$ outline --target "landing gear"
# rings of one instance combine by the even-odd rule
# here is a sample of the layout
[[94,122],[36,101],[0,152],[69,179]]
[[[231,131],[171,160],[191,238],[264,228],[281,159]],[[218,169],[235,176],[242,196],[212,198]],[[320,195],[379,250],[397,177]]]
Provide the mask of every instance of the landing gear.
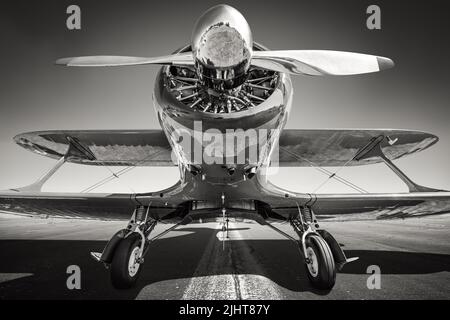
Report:
[[299,237],[299,241],[282,231],[269,224],[271,228],[293,241],[297,244],[304,257],[305,266],[306,272],[312,286],[318,289],[328,290],[332,289],[335,284],[336,278],[336,272],[342,268],[346,263],[357,259],[347,259],[339,244],[330,233],[323,229],[319,229],[319,226],[311,207],[299,207],[298,215],[290,220],[291,225]]
[[151,239],[149,239],[150,234],[156,226],[157,221],[149,216],[149,207],[140,206],[136,208],[126,228],[119,231],[112,237],[105,247],[102,253],[95,252],[91,252],[91,256],[97,261],[103,263],[110,271],[112,285],[117,289],[128,289],[135,285],[142,270],[142,265],[144,261],[144,257],[148,250],[150,243],[165,234],[179,226],[182,222],[174,225]]
[[110,268],[111,281],[114,287],[120,289],[124,289],[132,287],[136,282],[142,269],[140,265],[140,255],[141,239],[140,235],[136,233],[132,233],[131,235],[121,241],[115,251]]
[[334,259],[331,251],[327,243],[319,236],[315,235],[311,235],[306,238],[306,256],[305,260],[308,277],[313,286],[320,289],[330,289],[334,287],[336,276],[336,269]]
[[229,231],[229,219],[226,213],[226,208],[222,209],[222,225],[221,229],[223,237],[229,238],[228,229]]
[[333,288],[336,278],[336,262],[339,264],[346,262],[346,258],[344,253],[334,238],[328,232],[319,229],[319,225],[311,207],[300,207],[298,216],[290,221],[292,226],[301,239],[299,245],[303,253],[308,277],[311,283],[315,288],[320,289],[329,290]]
[[[225,208],[222,208],[222,213],[221,234],[222,245],[222,249],[225,250],[225,239],[229,239],[229,232],[228,234],[229,226],[229,219]],[[222,195],[222,199],[224,199],[224,195]]]

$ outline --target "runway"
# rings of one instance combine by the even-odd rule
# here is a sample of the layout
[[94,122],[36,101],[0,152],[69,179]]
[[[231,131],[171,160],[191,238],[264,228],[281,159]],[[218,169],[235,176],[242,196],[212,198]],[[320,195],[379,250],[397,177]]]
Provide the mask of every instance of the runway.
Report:
[[[309,284],[297,246],[267,227],[248,221],[230,223],[229,239],[224,241],[219,223],[193,224],[181,227],[152,244],[136,288],[124,291],[115,290],[110,284],[108,271],[89,257],[89,251],[101,251],[113,233],[125,225],[121,222],[30,218],[0,214],[0,299],[450,299],[450,215],[446,215],[393,221],[349,222],[323,222],[320,226],[331,232],[342,246],[348,257],[358,256],[359,260],[346,265],[337,276],[335,287],[329,292],[315,290]],[[66,285],[67,275],[66,270],[69,265],[78,265],[81,271],[81,290],[69,290]],[[378,265],[381,271],[381,289],[368,289],[367,280],[370,275],[366,273],[369,265]],[[294,236],[290,226],[286,224],[279,226],[282,230]],[[154,231],[155,235],[170,225],[158,225]]]

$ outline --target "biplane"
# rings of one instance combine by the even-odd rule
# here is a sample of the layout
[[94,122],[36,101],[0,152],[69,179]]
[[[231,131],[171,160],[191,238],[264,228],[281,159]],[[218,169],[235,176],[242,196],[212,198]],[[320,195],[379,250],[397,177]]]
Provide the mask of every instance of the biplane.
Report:
[[[274,229],[297,243],[304,258],[307,274],[314,287],[330,290],[334,285],[337,271],[355,258],[348,258],[334,237],[319,225],[319,220],[340,217],[347,219],[385,219],[413,217],[450,212],[450,192],[418,185],[404,174],[392,161],[427,149],[439,140],[435,135],[420,131],[384,129],[284,129],[293,100],[291,76],[338,76],[379,72],[394,66],[390,58],[358,53],[322,50],[270,50],[253,41],[251,30],[243,15],[229,5],[218,5],[205,12],[195,24],[190,44],[169,55],[159,57],[91,56],[64,58],[56,61],[57,65],[73,67],[104,67],[146,65],[161,65],[154,91],[154,103],[161,130],[42,131],[19,134],[13,139],[21,146],[33,152],[58,160],[53,168],[32,185],[0,192],[0,207],[1,211],[72,218],[119,219],[128,221],[126,227],[115,234],[101,252],[91,252],[92,257],[110,270],[112,284],[117,288],[130,288],[136,283],[151,241],[181,225],[200,220],[250,219]],[[42,186],[65,162],[97,166],[178,166],[180,174],[180,180],[171,187],[157,192],[122,194],[42,192]],[[355,186],[356,193],[346,194],[296,193],[277,187],[268,181],[267,172],[273,167],[305,167],[313,165],[324,170],[330,178],[343,179],[335,172],[328,171],[326,167],[361,166],[384,162],[407,186],[409,193],[370,193]],[[158,236],[149,238],[156,224],[161,222],[170,223],[171,227]],[[277,222],[289,222],[299,237],[294,238],[280,230]]]

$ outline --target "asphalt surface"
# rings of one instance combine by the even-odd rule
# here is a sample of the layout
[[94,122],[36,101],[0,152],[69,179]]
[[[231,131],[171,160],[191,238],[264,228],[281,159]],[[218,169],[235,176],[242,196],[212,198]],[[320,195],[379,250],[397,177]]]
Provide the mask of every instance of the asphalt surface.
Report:
[[[0,214],[0,299],[222,299],[450,299],[450,215],[390,221],[354,222],[335,222],[321,223],[321,227],[330,231],[341,244],[348,257],[358,256],[359,260],[346,265],[337,276],[335,287],[330,292],[316,290],[310,286],[297,246],[268,227],[245,221],[230,223],[229,239],[224,238],[219,223],[194,224],[181,227],[152,244],[136,288],[123,291],[116,290],[111,286],[108,271],[89,257],[89,251],[101,251],[108,240],[124,223],[94,221],[32,218]],[[69,290],[66,285],[67,269],[71,265],[78,265],[81,271],[81,290]],[[368,276],[367,269],[369,265],[378,265],[381,271],[381,289],[367,289]],[[288,224],[278,226],[287,233],[295,235]],[[155,235],[171,225],[158,225],[154,231]]]

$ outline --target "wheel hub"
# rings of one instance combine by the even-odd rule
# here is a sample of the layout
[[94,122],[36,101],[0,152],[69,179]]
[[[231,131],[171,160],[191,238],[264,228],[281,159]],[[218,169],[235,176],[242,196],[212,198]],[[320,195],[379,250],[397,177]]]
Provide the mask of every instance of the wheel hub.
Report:
[[318,260],[316,255],[314,251],[311,247],[308,247],[306,250],[307,256],[307,260],[306,258],[308,270],[313,277],[316,277],[318,274],[319,269],[318,268]]
[[140,249],[139,247],[135,247],[131,253],[130,256],[128,266],[128,272],[131,277],[135,276],[136,275],[138,271],[140,266],[139,259]]

